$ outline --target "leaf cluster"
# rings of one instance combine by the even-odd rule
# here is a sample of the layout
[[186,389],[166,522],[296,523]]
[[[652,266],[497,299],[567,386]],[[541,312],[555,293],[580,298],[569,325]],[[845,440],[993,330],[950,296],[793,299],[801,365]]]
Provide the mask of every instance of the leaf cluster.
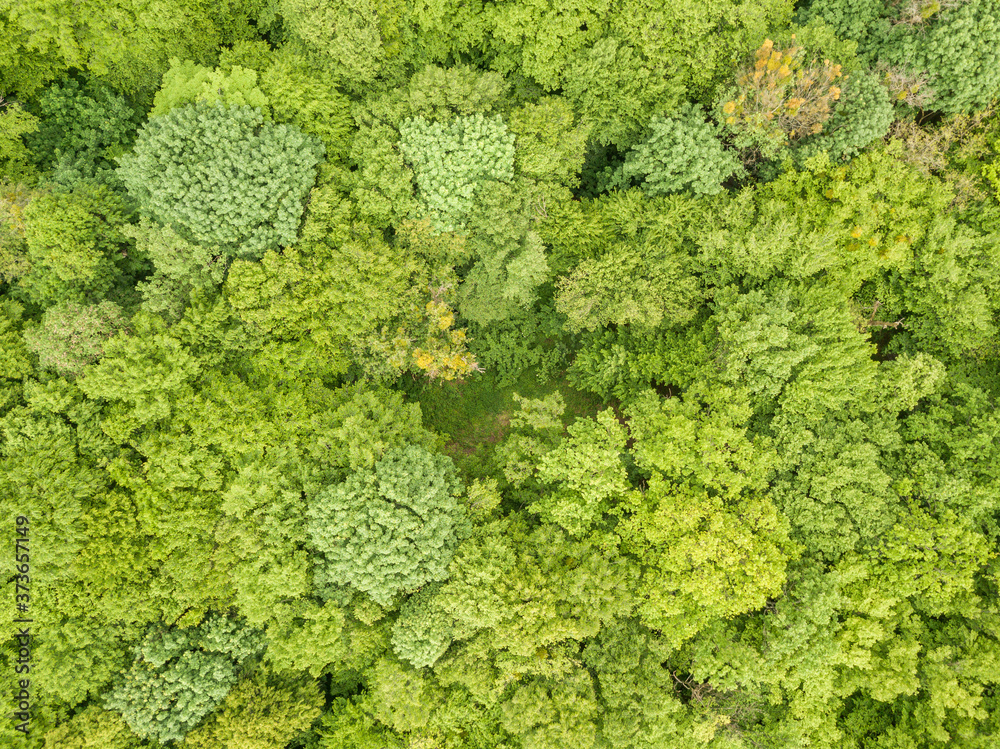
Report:
[[422,117],[409,118],[400,125],[400,148],[407,159],[414,167],[417,186],[426,213],[439,231],[452,231],[463,228],[477,188],[486,180],[509,181],[513,179],[514,157],[514,135],[508,134],[506,124],[497,116],[488,119],[480,114],[455,118],[448,126],[430,122]]

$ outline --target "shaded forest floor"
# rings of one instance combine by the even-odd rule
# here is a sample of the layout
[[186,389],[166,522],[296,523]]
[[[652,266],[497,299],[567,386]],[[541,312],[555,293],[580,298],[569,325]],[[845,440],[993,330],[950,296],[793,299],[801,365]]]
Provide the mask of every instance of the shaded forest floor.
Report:
[[555,379],[541,383],[533,367],[522,372],[513,385],[499,386],[490,374],[476,374],[461,381],[416,383],[407,389],[408,399],[420,403],[425,427],[444,434],[448,441],[443,449],[461,466],[484,448],[488,449],[504,439],[509,428],[511,415],[519,408],[514,395],[533,399],[542,398],[558,390],[566,404],[563,420],[567,425],[577,418],[596,414],[604,406],[598,397],[575,389],[567,381],[562,373]]

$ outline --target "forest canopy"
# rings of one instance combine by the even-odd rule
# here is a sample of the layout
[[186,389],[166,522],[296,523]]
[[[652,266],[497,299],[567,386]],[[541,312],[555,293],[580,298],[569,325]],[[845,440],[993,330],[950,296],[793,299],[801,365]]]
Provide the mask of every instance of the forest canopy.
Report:
[[1,746],[51,749],[996,749],[1000,718],[1000,0],[711,0],[671,3],[636,0],[442,0],[438,2],[259,0],[0,0],[0,503],[6,525]]

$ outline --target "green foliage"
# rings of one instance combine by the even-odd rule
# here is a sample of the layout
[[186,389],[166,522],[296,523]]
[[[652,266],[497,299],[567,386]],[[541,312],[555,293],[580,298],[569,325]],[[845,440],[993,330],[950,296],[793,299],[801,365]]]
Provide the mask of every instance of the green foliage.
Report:
[[727,617],[761,608],[782,590],[790,548],[786,522],[770,501],[751,496],[726,507],[721,498],[684,487],[673,489],[654,476],[646,494],[624,526],[625,548],[646,562],[646,570],[640,587],[642,602],[638,609],[643,623],[662,632],[665,640],[675,646],[693,636],[713,618]]
[[668,659],[671,649],[651,631],[633,619],[614,623],[588,644],[583,652],[583,660],[593,672],[602,697],[601,736],[613,749],[639,748],[646,749],[667,746],[681,734],[678,724],[685,710],[675,691],[677,681],[669,669]]
[[758,43],[769,30],[786,24],[792,9],[791,3],[779,0],[748,6],[723,0],[701,4],[689,3],[669,6],[641,0],[620,0],[613,2],[570,3],[565,7],[531,6],[506,13],[513,23],[494,32],[495,39],[529,37],[523,55],[538,49],[539,60],[525,58],[522,64],[536,72],[528,73],[550,90],[558,87],[592,126],[591,136],[599,145],[616,144],[622,151],[638,142],[654,114],[668,114],[685,100],[706,101],[739,60],[734,51]]
[[995,0],[972,0],[948,6],[939,2],[940,13],[933,13],[934,4],[929,4],[932,15],[920,19],[919,23],[902,23],[888,26],[884,24],[876,25],[864,48],[869,58],[927,74],[930,78],[935,94],[934,109],[945,112],[969,112],[986,107],[1000,92],[1000,21],[998,17],[1000,6]]
[[[0,370],[0,377],[7,379],[22,379],[33,371],[29,351],[21,334],[23,311],[23,307],[8,299],[3,299],[0,303],[0,348],[3,352],[3,366]],[[4,403],[4,408],[9,404]]]
[[700,297],[696,278],[688,272],[689,259],[685,254],[668,247],[654,245],[648,240],[637,246],[619,243],[609,248],[600,258],[584,260],[569,275],[559,279],[556,300],[556,309],[567,316],[566,328],[573,332],[599,329],[609,324],[653,327],[687,322],[695,316]]
[[513,385],[524,371],[534,367],[538,368],[539,378],[549,379],[549,374],[558,370],[565,360],[567,348],[561,341],[549,342],[560,333],[561,323],[550,306],[543,311],[514,316],[509,320],[475,328],[470,346],[484,372],[492,377],[496,387],[503,388]]
[[223,746],[233,749],[284,749],[292,739],[310,726],[321,713],[323,701],[318,682],[314,679],[276,676],[260,669],[252,678],[242,681],[231,690],[218,710],[201,726],[187,735],[183,745],[198,749],[212,749]]
[[325,147],[327,159],[331,161],[344,160],[349,152],[354,123],[350,115],[349,99],[334,87],[321,70],[314,69],[307,65],[305,59],[290,53],[283,48],[275,56],[272,64],[264,70],[260,77],[260,86],[267,96],[276,122],[293,124],[306,133],[319,139]]
[[137,289],[142,292],[144,309],[172,320],[179,319],[193,292],[200,290],[208,290],[222,283],[225,273],[224,252],[221,248],[196,244],[183,240],[171,227],[158,225],[143,217],[139,224],[122,226],[122,233],[134,241],[137,255],[152,262],[155,272],[151,278],[137,285]]
[[[995,108],[939,120],[927,106],[937,88],[939,113],[979,106],[995,96],[995,0],[806,0],[791,26],[792,0],[497,0],[358,0],[324,5],[297,0],[0,0],[0,153],[0,365],[0,503],[5,517],[30,517],[33,730],[25,746],[125,749],[180,744],[206,749],[653,749],[807,747],[811,749],[996,748],[1000,436],[1000,210],[992,195],[998,126]],[[731,132],[722,139],[700,112],[725,104]],[[131,154],[137,117],[153,110]],[[727,148],[759,177],[749,183]],[[0,744],[17,739],[8,720]]]
[[132,209],[122,197],[102,185],[80,184],[71,192],[55,192],[43,193],[29,203],[24,211],[25,237],[30,270],[19,279],[19,285],[30,300],[45,307],[61,301],[72,301],[83,304],[96,302],[108,294],[118,281],[126,258],[122,254],[124,239],[120,228],[132,215]]
[[579,419],[568,427],[567,436],[553,449],[541,455],[537,469],[538,477],[543,483],[555,485],[553,489],[532,505],[532,510],[539,513],[543,521],[557,524],[576,537],[583,537],[613,503],[628,494],[630,488],[621,458],[627,436],[611,409],[604,409],[593,419]]
[[357,705],[357,701],[339,697],[334,699],[330,710],[324,714],[319,732],[320,746],[324,749],[403,749],[403,739],[384,726],[380,724],[367,712]]
[[306,0],[279,0],[278,9],[287,28],[296,42],[309,54],[316,58],[319,66],[327,69],[337,84],[359,93],[376,78],[385,56],[379,25],[379,17],[374,3],[369,0],[352,0],[348,3],[335,7],[318,6]]
[[403,603],[399,616],[393,626],[392,635],[392,646],[396,655],[416,668],[431,666],[440,658],[451,644],[454,632],[450,618],[446,613],[434,607],[432,600],[440,587],[439,583],[425,586]]
[[53,171],[54,181],[70,187],[82,180],[95,180],[115,187],[120,186],[114,174],[116,158],[126,152],[133,143],[140,118],[122,96],[99,83],[89,82],[83,88],[71,77],[47,88],[38,98],[36,108],[40,119],[38,129],[26,136],[26,143],[35,155],[39,168]]
[[83,306],[70,302],[65,302],[45,310],[40,327],[24,334],[27,347],[38,357],[40,367],[50,369],[63,376],[74,377],[80,374],[86,366],[97,361],[102,355],[104,343],[126,327],[127,321],[120,307],[112,302],[104,301],[97,305]]
[[796,19],[800,24],[812,24],[818,20],[834,29],[839,38],[859,41],[864,40],[880,17],[888,11],[886,0],[825,0],[820,2],[811,2],[803,5],[798,11]]
[[513,177],[514,155],[514,136],[508,135],[505,123],[498,117],[487,119],[480,115],[456,118],[448,127],[428,121],[422,117],[409,118],[400,125],[400,149],[414,168],[417,186],[426,213],[439,231],[450,231],[463,228],[477,188],[484,180],[510,181]]
[[431,122],[445,123],[479,114],[486,115],[499,109],[505,102],[510,86],[501,75],[465,65],[442,67],[438,65],[428,65],[412,74],[403,95],[406,107],[412,117],[424,118]]
[[322,158],[323,146],[291,126],[266,124],[260,111],[244,106],[227,109],[219,103],[212,105],[199,103],[175,108],[163,116],[151,119],[140,133],[133,153],[120,158],[119,176],[144,213],[163,224],[172,225],[187,241],[223,247],[229,255],[254,259],[269,250],[294,242],[303,208],[303,201],[315,177],[314,168]]
[[484,184],[479,198],[469,217],[468,226],[469,238],[467,245],[476,259],[459,290],[460,308],[463,316],[482,326],[522,316],[537,300],[539,287],[550,278],[550,269],[541,237],[535,230],[537,216],[535,212],[539,195],[526,180],[518,180],[510,185],[491,181]]
[[45,734],[45,749],[95,749],[100,746],[109,749],[138,749],[143,741],[131,731],[126,723],[118,714],[104,710],[96,705],[91,705],[54,729]]
[[741,170],[735,155],[724,150],[716,128],[706,122],[700,107],[685,104],[669,117],[655,116],[650,125],[652,133],[648,139],[632,148],[621,168],[621,177],[624,182],[638,178],[647,193],[654,196],[690,189],[696,194],[714,195],[722,190],[722,182]]
[[170,58],[170,68],[164,73],[161,87],[154,97],[153,107],[149,113],[150,117],[161,116],[177,107],[196,102],[211,104],[220,103],[227,107],[249,107],[263,110],[265,121],[269,120],[269,99],[258,87],[257,71],[237,66],[224,71],[218,68],[213,70],[189,60],[182,61],[177,58]]
[[911,272],[903,279],[896,280],[891,288],[902,309],[909,313],[907,326],[918,349],[953,361],[968,356],[981,357],[983,351],[988,351],[998,332],[996,310],[1000,308],[1000,287],[996,286],[998,263],[996,256],[985,249],[993,243],[992,235],[982,233],[948,215],[939,215],[927,223],[925,240],[915,247]]
[[376,662],[371,672],[372,681],[368,697],[371,711],[378,720],[400,733],[415,731],[427,726],[433,710],[442,700],[443,694],[425,671],[417,672],[392,658],[385,657]]
[[153,628],[135,651],[135,660],[125,677],[107,696],[104,707],[120,712],[126,723],[140,737],[164,742],[181,740],[220,704],[238,680],[241,664],[261,652],[264,647],[259,634],[233,620],[212,615],[199,626],[185,629]]
[[343,176],[346,189],[350,191],[360,217],[376,226],[398,225],[415,214],[420,208],[413,194],[413,171],[407,166],[399,144],[399,124],[409,118],[422,118],[443,128],[445,124],[477,115],[487,115],[503,106],[502,99],[509,87],[499,75],[462,65],[446,68],[428,65],[414,73],[407,84],[387,93],[371,93],[367,99],[352,108],[357,129],[351,149],[349,162],[354,172]]
[[607,15],[612,12],[610,3],[606,0],[588,1],[577,1],[536,4],[506,3],[485,6],[484,13],[491,32],[486,41],[495,55],[491,65],[505,74],[516,71],[531,78],[547,90],[557,90],[565,80],[567,64],[581,51],[585,49],[605,33]]
[[887,91],[875,75],[864,71],[851,73],[844,85],[841,99],[835,107],[832,115],[820,134],[801,143],[795,150],[795,157],[800,164],[821,150],[826,150],[834,162],[847,160],[869,145],[883,138],[887,133],[894,119],[894,111]]
[[34,178],[36,174],[32,155],[27,149],[23,140],[25,136],[37,131],[39,124],[38,118],[26,111],[18,101],[0,101],[3,108],[0,114],[0,178],[18,181]]
[[138,3],[131,0],[112,0],[96,6],[79,5],[63,0],[30,0],[26,2],[5,2],[0,8],[8,15],[12,38],[13,59],[26,54],[30,66],[24,71],[0,69],[3,79],[12,78],[19,90],[29,93],[39,87],[39,80],[48,81],[74,67],[104,81],[117,91],[129,94],[151,95],[156,89],[170,57],[206,62],[214,56],[219,46],[237,39],[251,37],[253,32],[247,20],[263,6],[261,0],[233,1],[211,8],[186,0],[156,0],[151,3]]
[[839,37],[859,41],[859,56],[873,67],[879,62],[901,71],[929,78],[935,94],[934,109],[949,113],[974,111],[988,105],[1000,90],[997,62],[1000,49],[997,42],[996,0],[973,0],[969,2],[924,2],[888,3],[883,0],[819,0],[809,4],[799,11],[800,22],[818,18],[834,28]]
[[376,603],[389,606],[398,594],[412,592],[424,584],[446,578],[448,564],[465,522],[462,508],[455,498],[460,490],[451,460],[415,446],[391,450],[368,471],[355,472],[343,483],[325,487],[310,502],[308,527],[313,546],[323,555],[316,565],[324,576],[367,593]]
[[[450,619],[454,638],[466,644],[450,648],[433,668],[442,679],[464,685],[478,700],[495,703],[511,680],[527,674],[555,677],[572,672],[580,642],[591,637],[615,617],[628,616],[635,607],[634,593],[638,571],[600,534],[581,540],[570,539],[560,528],[548,524],[529,530],[521,517],[513,515],[485,526],[458,548],[450,568],[450,577],[428,604],[427,612],[439,611]],[[440,636],[447,632],[433,630]]]
[[547,180],[571,187],[577,186],[584,159],[589,128],[577,120],[572,107],[566,99],[556,96],[547,96],[534,103],[527,103],[509,115],[509,129],[516,137],[516,166],[519,174],[538,180]]
[[[270,43],[261,39],[242,39],[234,42],[230,47],[219,50],[218,68],[227,72],[235,67],[239,67],[261,72],[274,62],[275,55]],[[262,18],[257,21],[263,26]]]
[[588,749],[596,746],[598,705],[592,679],[587,671],[581,669],[570,676],[554,681],[535,680],[515,688],[511,698],[501,705],[501,725],[518,738],[525,749],[555,749],[559,747],[572,746]]
[[594,392],[604,398],[613,397],[625,402],[636,394],[648,389],[651,384],[674,389],[684,388],[705,377],[712,371],[711,356],[715,342],[702,326],[695,324],[682,331],[670,331],[624,328],[600,331],[594,334],[583,334],[581,346],[567,371],[567,379],[576,387]]
[[699,384],[686,388],[683,399],[672,397],[663,398],[649,390],[639,393],[628,406],[629,433],[634,441],[633,453],[637,466],[648,472],[655,472],[672,481],[698,487],[712,495],[734,500],[747,493],[766,491],[779,461],[766,437],[748,436],[748,422],[753,413],[745,391],[713,385],[710,392],[699,392],[703,385]]
[[33,189],[22,182],[10,182],[3,178],[0,182],[0,281],[8,283],[20,277],[29,270],[25,237],[24,209],[43,191]]
[[572,101],[586,122],[591,123],[590,137],[603,146],[612,143],[622,148],[633,145],[639,138],[642,130],[649,122],[656,108],[671,108],[682,100],[684,88],[680,80],[655,74],[633,47],[612,36],[605,36],[575,57],[565,74],[565,81],[562,88],[564,95]]
[[[465,349],[465,331],[451,328],[456,319],[451,307],[455,278],[446,265],[452,254],[461,252],[461,242],[456,236],[433,237],[428,223],[402,225],[393,247],[387,246],[383,235],[351,220],[351,205],[330,186],[314,190],[299,244],[280,255],[269,251],[260,263],[235,262],[226,283],[227,300],[243,319],[268,336],[279,368],[341,374],[352,364],[365,375],[385,381],[397,378],[404,372],[417,370],[449,379],[475,370],[474,361]],[[277,349],[290,339],[297,342],[297,348]]]

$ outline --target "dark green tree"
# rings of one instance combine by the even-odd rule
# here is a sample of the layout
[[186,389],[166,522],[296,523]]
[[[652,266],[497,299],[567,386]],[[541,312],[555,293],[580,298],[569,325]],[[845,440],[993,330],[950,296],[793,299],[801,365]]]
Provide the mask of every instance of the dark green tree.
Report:
[[162,742],[181,740],[221,703],[238,680],[244,663],[262,652],[264,644],[258,633],[234,620],[211,614],[199,626],[186,628],[154,627],[135,650],[135,659],[124,679],[106,697],[105,708],[119,712],[132,730],[141,737]]

